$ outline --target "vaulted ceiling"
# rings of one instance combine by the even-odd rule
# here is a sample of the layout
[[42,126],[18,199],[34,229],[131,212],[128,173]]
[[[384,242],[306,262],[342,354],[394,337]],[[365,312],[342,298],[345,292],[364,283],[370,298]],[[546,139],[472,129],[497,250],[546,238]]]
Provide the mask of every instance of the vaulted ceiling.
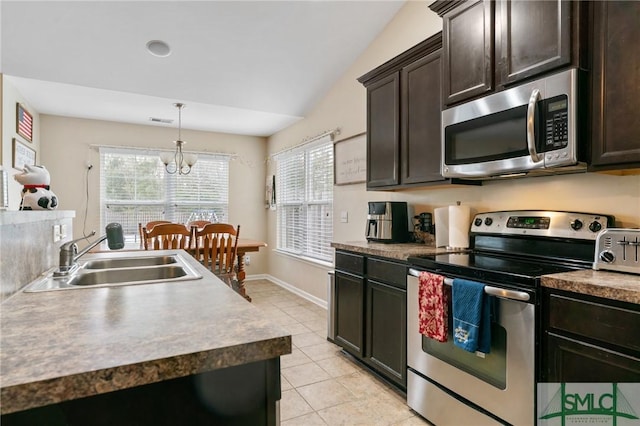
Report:
[[[302,118],[367,47],[403,5],[403,1],[4,1],[0,3],[1,35],[1,72],[39,113],[143,124],[175,127],[177,119],[176,101],[185,103],[182,122],[184,128],[261,136],[271,135]],[[161,40],[169,45],[171,52],[167,57],[153,56],[146,47],[150,40]],[[153,123],[150,117],[170,120],[174,123]]]

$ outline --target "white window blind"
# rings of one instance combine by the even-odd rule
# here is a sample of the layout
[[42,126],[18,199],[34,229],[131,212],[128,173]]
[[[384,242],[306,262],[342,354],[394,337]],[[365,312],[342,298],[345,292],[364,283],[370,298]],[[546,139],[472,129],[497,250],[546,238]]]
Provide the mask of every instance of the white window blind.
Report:
[[278,232],[278,249],[294,254],[331,262],[333,255],[331,247],[333,218],[333,144],[330,135],[316,141],[277,155],[276,197]]
[[213,221],[228,222],[229,156],[216,154],[198,154],[198,160],[188,175],[168,174],[159,159],[159,151],[106,147],[100,147],[100,188],[101,228],[114,221],[122,224],[126,240],[138,240],[138,222],[143,224],[155,220],[168,220],[179,223],[186,223],[192,216],[209,217]]

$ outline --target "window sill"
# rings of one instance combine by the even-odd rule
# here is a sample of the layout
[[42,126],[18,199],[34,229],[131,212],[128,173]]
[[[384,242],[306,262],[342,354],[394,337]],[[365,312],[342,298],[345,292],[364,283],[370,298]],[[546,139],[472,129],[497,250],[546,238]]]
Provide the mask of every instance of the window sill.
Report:
[[304,256],[293,254],[292,253],[277,249],[273,249],[277,254],[292,258],[309,264],[313,266],[324,268],[329,268],[331,269],[335,267],[333,263],[320,260]]

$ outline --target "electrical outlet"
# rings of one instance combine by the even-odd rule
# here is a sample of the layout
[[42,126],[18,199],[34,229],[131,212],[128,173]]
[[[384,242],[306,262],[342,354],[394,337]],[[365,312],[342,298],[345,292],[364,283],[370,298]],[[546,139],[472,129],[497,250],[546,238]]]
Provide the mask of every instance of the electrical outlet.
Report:
[[249,255],[245,255],[245,265],[248,266],[250,265],[251,260]]
[[53,242],[55,242],[60,241],[61,237],[61,226],[59,225],[54,225],[53,228]]
[[59,227],[60,231],[59,230],[60,239],[63,239],[67,237],[67,225],[63,224],[62,223]]

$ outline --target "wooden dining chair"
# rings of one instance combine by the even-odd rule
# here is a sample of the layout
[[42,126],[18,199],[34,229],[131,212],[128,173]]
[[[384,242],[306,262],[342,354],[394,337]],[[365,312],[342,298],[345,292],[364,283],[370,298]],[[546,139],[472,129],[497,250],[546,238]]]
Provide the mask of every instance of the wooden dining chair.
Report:
[[195,226],[196,228],[201,229],[208,224],[213,223],[207,220],[195,220],[187,223],[187,227],[189,227],[190,228]]
[[148,222],[143,227],[143,223],[139,223],[138,227],[139,231],[140,243],[140,247],[144,247],[144,239],[143,228],[147,227],[146,228],[148,232],[149,231],[155,226],[159,224],[167,224],[171,223],[170,221],[162,220],[158,220],[156,221],[152,221]]
[[184,224],[168,223],[155,225],[150,231],[145,227],[143,227],[143,234],[144,250],[150,250],[184,249],[189,249],[191,241],[191,232]]
[[198,260],[206,267],[209,267],[213,273],[224,281],[228,285],[233,288],[236,278],[236,269],[237,247],[240,229],[240,224],[236,227],[230,224],[218,223],[211,223],[206,225],[201,229],[192,226],[192,238],[195,244],[194,256]]

